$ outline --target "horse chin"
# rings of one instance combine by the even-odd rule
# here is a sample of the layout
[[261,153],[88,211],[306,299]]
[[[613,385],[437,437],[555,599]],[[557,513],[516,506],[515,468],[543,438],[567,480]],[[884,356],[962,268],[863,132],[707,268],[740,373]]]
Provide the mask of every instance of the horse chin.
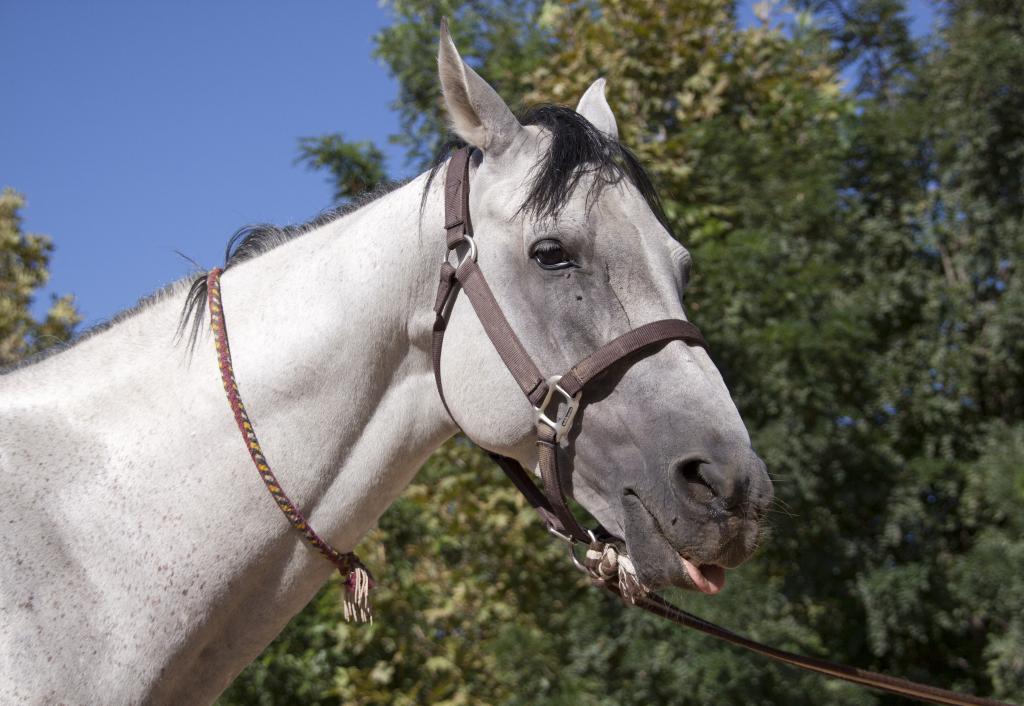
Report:
[[625,539],[626,549],[636,570],[638,580],[650,591],[672,586],[688,590],[695,590],[710,595],[718,593],[725,585],[725,568],[716,564],[704,563],[695,557],[685,557],[674,548],[659,526],[656,520],[635,494],[628,494],[623,498]]

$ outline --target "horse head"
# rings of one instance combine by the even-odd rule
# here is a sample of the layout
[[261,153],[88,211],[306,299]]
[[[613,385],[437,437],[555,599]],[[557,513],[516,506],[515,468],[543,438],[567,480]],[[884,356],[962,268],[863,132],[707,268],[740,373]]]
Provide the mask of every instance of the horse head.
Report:
[[[518,119],[494,89],[463,61],[444,26],[437,58],[445,105],[454,133],[474,148],[469,202],[480,266],[510,323],[541,370],[561,371],[615,336],[657,319],[685,319],[683,295],[690,277],[691,257],[672,236],[651,183],[634,155],[619,142],[616,119],[605,98],[603,78],[593,82],[574,110],[553,106],[537,107]],[[771,482],[717,368],[704,349],[673,340],[623,360],[587,388],[561,451],[569,493],[611,533],[622,539],[642,584],[651,589],[673,585],[715,594],[724,584],[725,570],[746,560],[758,545],[764,513],[772,497]],[[453,306],[443,355],[442,382],[452,415],[469,437],[486,448],[535,468],[538,458],[532,433],[534,414],[464,297]]]

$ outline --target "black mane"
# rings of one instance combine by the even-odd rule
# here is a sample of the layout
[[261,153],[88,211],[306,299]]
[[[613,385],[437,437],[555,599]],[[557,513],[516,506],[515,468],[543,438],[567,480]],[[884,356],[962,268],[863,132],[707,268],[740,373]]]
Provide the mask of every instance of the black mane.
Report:
[[[225,250],[223,270],[263,254],[293,239],[334,221],[370,203],[401,186],[406,182],[388,182],[354,198],[342,205],[326,209],[305,223],[280,226],[265,223],[244,226],[231,235]],[[188,330],[188,348],[193,348],[198,338],[206,305],[207,295],[207,271],[195,276],[187,294],[177,333],[180,338]]]

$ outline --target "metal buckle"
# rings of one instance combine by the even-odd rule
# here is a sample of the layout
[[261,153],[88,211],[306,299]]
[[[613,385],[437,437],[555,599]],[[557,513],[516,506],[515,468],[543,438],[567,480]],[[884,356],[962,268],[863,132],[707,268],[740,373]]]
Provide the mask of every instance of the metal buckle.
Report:
[[589,575],[590,573],[584,563],[580,561],[576,553],[575,544],[569,544],[569,550],[570,558],[574,567],[575,568],[582,573]]
[[[477,249],[474,238],[468,235],[463,235],[463,239],[469,246],[469,252],[454,266],[457,268],[466,262],[468,258],[477,261]],[[456,248],[450,248],[445,255],[445,262],[449,262],[449,256]]]
[[[547,392],[541,404],[535,407],[535,422],[538,428],[545,424],[555,432],[555,443],[560,442],[571,428],[582,394],[582,390],[574,396],[569,395],[559,384],[562,376],[557,375],[547,378]],[[556,391],[561,394],[567,406],[563,414],[555,420],[548,417],[545,412],[552,402]]]
[[[576,547],[581,543],[572,537],[558,530],[549,524],[546,529],[550,534],[566,542],[570,558],[573,565],[577,570],[585,574],[590,574],[589,570],[584,563],[580,561],[576,552]],[[593,530],[587,529],[587,532],[590,537],[592,542],[596,542],[596,538]]]
[[546,527],[549,533],[557,538],[562,540],[571,546],[576,543],[576,540],[571,536],[560,531],[553,526],[548,523]]

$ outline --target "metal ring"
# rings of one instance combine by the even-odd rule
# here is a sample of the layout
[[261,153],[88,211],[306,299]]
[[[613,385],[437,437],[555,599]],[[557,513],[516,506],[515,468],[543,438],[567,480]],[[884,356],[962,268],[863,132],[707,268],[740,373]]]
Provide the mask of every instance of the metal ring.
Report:
[[570,547],[575,544],[577,540],[570,535],[563,532],[548,524],[546,528],[550,534],[564,541],[570,545]]
[[[477,247],[474,238],[468,235],[463,235],[463,241],[469,244],[469,252],[454,266],[457,268],[463,264],[469,259],[477,262]],[[445,262],[448,262],[450,254],[456,249],[453,247],[448,250],[445,256]],[[456,245],[457,248],[458,243]]]
[[584,564],[580,562],[575,552],[576,543],[570,543],[568,549],[572,563],[575,568],[582,573],[590,575],[590,572]]

